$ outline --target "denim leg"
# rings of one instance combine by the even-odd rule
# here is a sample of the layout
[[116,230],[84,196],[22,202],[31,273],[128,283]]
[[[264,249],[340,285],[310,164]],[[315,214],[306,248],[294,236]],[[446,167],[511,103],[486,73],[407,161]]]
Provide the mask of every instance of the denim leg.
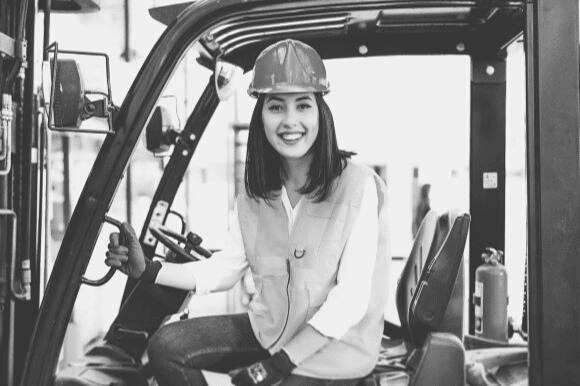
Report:
[[291,374],[285,378],[278,386],[356,386],[361,380],[361,378],[351,379],[337,379],[335,380],[314,378],[295,374]]
[[150,339],[147,350],[151,367],[156,380],[160,386],[174,386],[183,385],[208,386],[200,370],[206,370],[224,373],[239,367],[246,366],[269,357],[269,352],[263,349],[255,337],[247,314],[237,314],[202,317],[179,321],[162,326]]

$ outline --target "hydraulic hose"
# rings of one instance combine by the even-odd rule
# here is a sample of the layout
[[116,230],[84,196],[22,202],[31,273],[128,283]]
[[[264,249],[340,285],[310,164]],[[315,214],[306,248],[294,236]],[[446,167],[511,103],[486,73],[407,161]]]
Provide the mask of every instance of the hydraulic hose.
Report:
[[2,96],[2,103],[0,113],[0,141],[4,143],[0,143],[0,153],[2,156],[3,166],[0,170],[0,176],[8,174],[11,168],[11,144],[12,140],[11,138],[13,114],[12,107],[12,95],[8,93],[4,93]]
[[22,270],[20,284],[22,287],[20,291],[15,289],[16,278],[17,252],[17,217],[14,211],[6,209],[0,209],[0,216],[8,216],[12,218],[12,239],[11,244],[12,250],[11,254],[10,275],[10,279],[11,291],[14,298],[18,300],[30,300],[31,296],[31,290],[30,292],[31,285],[30,264],[30,260],[23,260],[21,266]]

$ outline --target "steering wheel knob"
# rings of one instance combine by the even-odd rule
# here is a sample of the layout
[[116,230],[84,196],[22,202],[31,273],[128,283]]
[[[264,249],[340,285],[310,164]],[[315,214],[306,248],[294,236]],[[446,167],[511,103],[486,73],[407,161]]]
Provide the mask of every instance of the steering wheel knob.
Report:
[[195,234],[196,233],[189,232],[186,237],[187,241],[194,246],[197,246],[201,244],[203,240],[202,239],[199,235]]

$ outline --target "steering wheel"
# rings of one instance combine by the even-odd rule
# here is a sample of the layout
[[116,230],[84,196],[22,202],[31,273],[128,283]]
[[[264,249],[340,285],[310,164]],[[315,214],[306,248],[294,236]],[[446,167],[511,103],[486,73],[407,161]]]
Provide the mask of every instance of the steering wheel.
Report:
[[[151,225],[149,229],[154,237],[165,246],[177,255],[178,259],[183,262],[196,261],[211,257],[212,253],[201,246],[202,238],[191,232],[185,236],[161,225]],[[179,245],[174,241],[176,241],[185,245],[185,248]]]

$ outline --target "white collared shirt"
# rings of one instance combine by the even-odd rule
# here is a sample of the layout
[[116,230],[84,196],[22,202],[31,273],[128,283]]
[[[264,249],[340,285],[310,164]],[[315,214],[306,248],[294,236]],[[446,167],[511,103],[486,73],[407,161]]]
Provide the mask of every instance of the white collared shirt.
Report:
[[[325,302],[319,310],[308,322],[314,328],[322,334],[330,338],[339,339],[354,325],[360,321],[368,309],[371,293],[371,285],[377,252],[378,238],[378,198],[374,178],[369,176],[365,181],[365,188],[360,210],[345,247],[338,272],[336,285],[330,292]],[[235,207],[227,240],[224,249],[216,253],[209,259],[198,262],[177,265],[163,263],[156,280],[157,284],[165,285],[185,289],[192,289],[187,286],[188,281],[195,283],[195,290],[198,295],[228,290],[239,281],[249,267],[244,248],[237,211]],[[292,229],[296,216],[300,210],[302,198],[293,209],[286,191],[283,187],[281,199],[288,215],[288,230]],[[190,279],[193,275],[194,281]]]
[[290,236],[300,207],[301,207],[302,199],[301,197],[295,207],[292,207],[285,186],[282,186],[281,195],[281,199],[287,214],[288,222],[288,226],[289,236]]

